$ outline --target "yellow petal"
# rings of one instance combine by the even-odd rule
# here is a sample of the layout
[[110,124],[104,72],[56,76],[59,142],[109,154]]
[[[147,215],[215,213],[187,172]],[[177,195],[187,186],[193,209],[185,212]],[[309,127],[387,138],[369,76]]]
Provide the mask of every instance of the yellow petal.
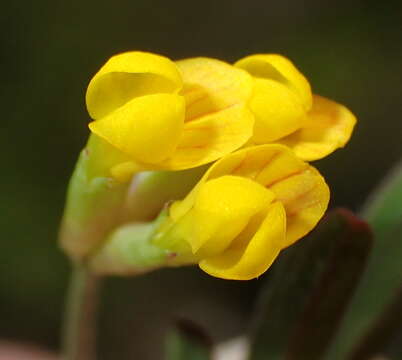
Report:
[[349,140],[356,122],[354,115],[345,107],[321,96],[314,95],[314,99],[313,106],[300,130],[278,141],[283,144],[291,147],[298,157],[307,161],[317,160],[326,156],[338,148],[343,147]]
[[269,144],[271,145],[261,145],[252,147],[248,147],[225,156],[213,164],[204,175],[197,185],[193,190],[184,200],[179,203],[174,203],[170,208],[170,216],[175,220],[181,217],[190,210],[193,205],[197,193],[204,182],[216,178],[227,175],[233,175],[246,177],[255,180],[264,185],[269,182],[281,177],[283,172],[289,169],[290,160],[285,163],[281,161],[283,169],[273,170],[273,174],[263,175],[272,168],[268,166],[280,154],[284,153],[289,154],[288,158],[293,159],[296,164],[294,167],[299,168],[300,164],[305,164],[302,166],[308,166],[300,160],[296,158],[294,154],[283,145]]
[[229,155],[214,164],[204,176],[206,180],[229,174],[250,178],[258,182],[267,187],[289,175],[305,169],[309,167],[309,165],[296,157],[291,150],[282,145],[272,144],[267,144],[246,148]]
[[176,170],[199,166],[214,161],[223,156],[239,148],[246,143],[252,134],[254,122],[254,117],[245,105],[235,105],[227,109],[207,115],[198,120],[185,123],[182,137],[174,154],[166,161],[161,165],[163,168]]
[[186,121],[190,121],[210,113],[226,109],[236,104],[243,104],[248,101],[252,93],[252,78],[247,72],[221,61],[209,58],[192,58],[175,62],[183,75],[184,87],[181,93],[186,98]]
[[296,93],[291,90],[288,86],[274,80],[268,79],[260,79],[256,78],[254,82],[254,94],[250,102],[250,108],[256,117],[253,135],[251,141],[257,144],[262,144],[272,142],[292,133],[301,127],[303,119],[305,115],[305,111]]
[[293,243],[312,230],[324,214],[329,201],[329,189],[323,178],[316,169],[298,158],[290,149],[282,145],[268,144],[243,149],[227,156],[213,164],[192,192],[179,204],[173,204],[171,208],[171,216],[177,218],[189,211],[203,182],[226,175],[232,175],[246,177],[257,181],[275,194],[276,199],[283,203],[288,218],[286,239],[282,247],[286,247]]
[[140,164],[130,161],[126,161],[128,162],[123,162],[112,167],[111,166],[110,172],[114,179],[115,179],[120,182],[126,182],[130,181],[133,175],[134,174],[143,170],[143,166]]
[[276,202],[271,205],[268,209],[266,217],[255,234],[250,241],[245,242],[241,241],[236,241],[225,251],[222,254],[202,260],[199,265],[202,270],[213,276],[225,279],[240,280],[249,280],[257,277],[267,270],[278,255],[285,238],[286,228],[286,217],[284,209],[280,203]]
[[186,214],[184,218],[189,220],[187,228],[188,232],[187,237],[193,252],[202,257],[209,255],[217,254],[223,251],[240,232],[245,228],[252,216],[267,208],[274,198],[273,192],[269,191],[259,184],[249,179],[235,176],[224,176],[206,182],[201,188],[194,203],[192,210]]
[[316,169],[296,157],[291,150],[281,145],[272,144],[254,147],[243,150],[229,156],[236,159],[235,163],[227,158],[213,165],[206,175],[208,178],[222,176],[222,169],[230,174],[252,178],[274,192],[276,199],[282,202],[286,210],[287,218],[287,229],[286,240],[282,246],[286,247],[293,243],[312,230],[325,213],[329,200],[329,189],[323,178]]
[[[252,178],[274,192],[276,199],[282,202],[286,210],[287,218],[287,229],[286,240],[282,247],[289,246],[312,230],[324,214],[329,203],[329,189],[323,178],[316,169],[298,158],[291,150],[281,145],[272,144],[254,147],[240,151],[244,153],[243,158],[237,157],[237,165],[231,161],[230,174]],[[205,174],[209,177],[221,176],[223,172],[218,168],[225,167],[225,171],[229,170],[226,164],[221,159]]]
[[172,94],[158,94],[145,96],[135,98],[102,119],[92,122],[89,126],[92,132],[104,139],[124,153],[130,156],[135,161],[152,164],[160,162],[164,160],[173,153],[177,146],[182,133],[184,121],[184,101],[181,96]]
[[172,61],[165,57],[145,52],[127,52],[115,56],[109,59],[106,63],[92,79],[87,89],[86,98],[87,107],[91,117],[94,119],[99,119],[109,114],[135,97],[151,94],[160,93],[167,93],[178,92],[182,86],[182,79],[176,65]]
[[291,174],[268,187],[275,195],[278,201],[282,203],[286,209],[287,223],[287,228],[286,239],[282,247],[287,247],[307,234],[313,229],[324,214],[327,208],[330,196],[329,189],[323,178],[315,168],[310,166],[299,173]]
[[235,66],[245,70],[255,77],[265,79],[270,79],[278,82],[288,87],[298,95],[305,110],[306,111],[311,108],[312,100],[311,88],[306,78],[298,70],[291,61],[281,55],[273,54],[257,54],[255,55],[248,56],[236,62]]
[[[160,227],[158,237],[154,242],[159,246],[167,246],[172,250],[172,244],[176,244],[174,250],[181,256],[189,251],[194,259],[199,259],[216,255],[225,250],[236,237],[243,231],[254,216],[266,210],[274,199],[274,194],[259,184],[249,179],[235,176],[223,176],[202,184],[194,200],[190,209],[179,218],[174,218],[169,208],[169,223],[164,229]],[[180,206],[181,201],[176,201],[175,206]]]

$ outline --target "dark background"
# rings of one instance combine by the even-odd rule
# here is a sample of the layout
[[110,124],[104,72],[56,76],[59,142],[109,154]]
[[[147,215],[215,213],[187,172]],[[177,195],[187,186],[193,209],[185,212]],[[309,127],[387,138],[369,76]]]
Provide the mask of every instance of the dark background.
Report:
[[[0,28],[2,78],[0,90],[2,123],[0,135],[1,192],[0,199],[0,338],[34,343],[57,350],[63,298],[67,283],[68,263],[57,247],[57,229],[62,211],[66,186],[78,153],[86,141],[88,117],[83,98],[89,80],[110,55],[127,50],[145,50],[166,55],[173,59],[202,55],[233,61],[252,53],[277,52],[289,57],[309,79],[315,92],[347,105],[360,120],[349,146],[316,164],[325,176],[332,189],[332,206],[347,206],[357,211],[372,189],[402,155],[402,70],[402,7],[400,1],[318,0],[293,1],[223,0],[182,1],[150,0],[122,1],[78,0],[64,1],[7,1],[2,4]],[[238,331],[250,307],[257,281],[247,283],[229,282],[210,278],[196,269],[162,270],[139,279],[108,281],[102,306],[101,331],[102,359],[120,359],[130,350],[139,359],[157,359],[157,345],[150,354],[148,345],[162,335],[169,317],[189,314],[208,325],[217,337]]]

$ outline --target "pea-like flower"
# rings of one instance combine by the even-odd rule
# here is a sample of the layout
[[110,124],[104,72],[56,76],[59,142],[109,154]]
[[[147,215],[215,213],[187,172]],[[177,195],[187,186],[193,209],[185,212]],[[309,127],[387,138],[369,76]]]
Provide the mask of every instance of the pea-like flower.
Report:
[[246,57],[235,63],[236,67],[245,70],[253,76],[254,82],[253,96],[250,102],[250,107],[255,116],[255,127],[250,144],[280,143],[289,146],[302,159],[308,161],[316,160],[326,156],[338,148],[343,146],[348,142],[356,122],[354,115],[345,107],[335,102],[320,96],[312,94],[310,86],[306,79],[289,60],[282,56],[274,54],[259,54]]
[[138,228],[128,226],[112,235],[91,261],[93,269],[102,273],[124,273],[147,271],[147,266],[139,266],[139,252],[142,265],[148,252],[154,260],[151,268],[166,266],[178,266],[198,263],[201,269],[213,276],[228,279],[246,280],[257,277],[266,271],[282,249],[292,244],[310,231],[324,214],[329,200],[329,190],[323,178],[315,168],[297,158],[291,150],[281,145],[270,144],[246,148],[226,156],[213,164],[194,188],[183,200],[174,202],[155,222],[152,229],[143,238],[138,232]]
[[89,125],[91,133],[88,143],[80,156],[70,182],[66,207],[60,233],[61,246],[74,258],[83,258],[116,226],[126,220],[125,203],[132,175],[145,170],[176,170],[193,168],[212,162],[244,145],[253,134],[254,116],[247,106],[252,94],[253,80],[247,72],[224,62],[207,58],[195,58],[174,62],[164,56],[138,51],[119,54],[109,59],[89,83],[86,96],[87,109],[93,120]]
[[244,145],[252,135],[254,118],[247,105],[252,93],[252,77],[245,71],[218,60],[206,58],[195,58],[174,62],[165,57],[145,52],[128,52],[111,57],[93,78],[88,86],[86,100],[89,113],[94,120],[89,126],[91,131],[105,142],[104,146],[112,147],[111,152],[119,153],[120,157],[115,156],[110,168],[110,175],[122,181],[128,180],[132,174],[139,171],[155,169],[177,170],[191,168],[214,161]]

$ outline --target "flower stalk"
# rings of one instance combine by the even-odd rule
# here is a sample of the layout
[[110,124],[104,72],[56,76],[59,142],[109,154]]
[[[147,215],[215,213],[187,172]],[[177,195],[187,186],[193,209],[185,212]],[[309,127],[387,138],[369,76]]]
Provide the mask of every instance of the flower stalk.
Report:
[[74,264],[72,274],[68,291],[64,322],[64,327],[62,335],[62,360],[92,360],[96,358],[96,323],[98,303],[98,296],[100,281],[100,277],[93,274],[83,265],[77,263]]

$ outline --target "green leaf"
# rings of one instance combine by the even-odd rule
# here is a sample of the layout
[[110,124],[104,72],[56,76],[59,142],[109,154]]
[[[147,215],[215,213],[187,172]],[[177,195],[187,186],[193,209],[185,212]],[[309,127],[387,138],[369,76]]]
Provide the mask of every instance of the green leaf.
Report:
[[175,327],[168,333],[166,341],[166,360],[207,360],[211,359],[211,348],[212,348],[210,339],[205,335],[203,331],[191,322],[182,320],[177,322]]
[[369,198],[362,212],[362,216],[369,222],[373,229],[376,236],[381,236],[386,233],[392,228],[402,221],[402,163],[396,166],[374,192]]
[[341,325],[339,333],[331,348],[328,359],[330,360],[345,359],[355,346],[363,341],[363,339],[384,312],[386,308],[393,300],[397,291],[402,283],[402,268],[401,264],[402,252],[402,167],[398,166],[373,195],[363,211],[364,216],[373,227],[375,239],[366,270],[364,274],[354,297]]
[[372,358],[379,354],[391,354],[390,358],[401,359],[402,351],[398,345],[399,351],[395,353],[397,349],[393,344],[393,342],[398,343],[398,339],[401,334],[402,328],[402,319],[400,314],[402,314],[402,285],[398,290],[394,299],[386,308],[356,346],[353,349],[348,359],[351,360],[363,360]]
[[348,211],[340,209],[328,215],[319,225],[315,231],[295,245],[284,251],[274,268],[273,276],[261,297],[252,331],[254,339],[251,360],[278,359],[321,359],[334,333],[363,270],[371,243],[371,233],[367,225]]

